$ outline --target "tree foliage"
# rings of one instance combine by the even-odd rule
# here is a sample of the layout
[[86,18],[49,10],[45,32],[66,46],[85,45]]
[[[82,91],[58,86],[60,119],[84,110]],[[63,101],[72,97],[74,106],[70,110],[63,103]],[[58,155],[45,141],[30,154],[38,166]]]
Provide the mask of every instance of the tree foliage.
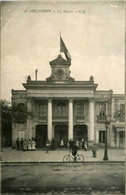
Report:
[[[114,121],[112,121],[116,123],[117,122],[124,122],[125,118],[125,107],[123,106],[119,109],[121,110],[117,110],[114,115]],[[113,136],[113,140],[115,144],[115,148],[117,143],[118,132],[116,127],[113,127],[113,131],[114,135]]]
[[19,123],[25,123],[28,117],[32,117],[32,115],[33,117],[32,112],[28,112],[27,110],[27,106],[24,104],[19,104],[13,103],[11,106],[11,103],[9,101],[5,100],[0,100],[1,110],[1,120],[4,121],[13,122],[11,121]]

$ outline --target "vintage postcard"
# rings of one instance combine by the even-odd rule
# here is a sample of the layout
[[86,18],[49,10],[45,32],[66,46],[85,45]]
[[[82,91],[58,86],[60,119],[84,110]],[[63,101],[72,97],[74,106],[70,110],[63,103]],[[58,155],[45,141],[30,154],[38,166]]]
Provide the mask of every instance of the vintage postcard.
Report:
[[68,194],[99,195],[104,194],[108,195],[113,194],[125,194],[125,95],[124,83],[125,61],[125,1],[17,1],[2,1],[1,6],[1,194]]

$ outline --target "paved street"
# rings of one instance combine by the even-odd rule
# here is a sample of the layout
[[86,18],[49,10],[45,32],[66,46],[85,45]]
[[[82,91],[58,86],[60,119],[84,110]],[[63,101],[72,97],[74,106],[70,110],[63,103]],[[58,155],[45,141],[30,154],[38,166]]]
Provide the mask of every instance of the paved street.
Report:
[[[22,151],[18,151],[15,149],[7,148],[3,148],[2,157],[2,161],[5,162],[62,162],[65,155],[69,153],[67,150],[61,150],[49,151],[49,153],[46,153],[46,151],[39,150],[35,151],[28,151],[24,152]],[[80,150],[79,149],[78,154],[82,154],[84,156],[84,160],[85,162],[89,161],[91,162],[98,161],[103,162],[104,150],[105,149],[98,149],[97,153],[97,157],[96,158],[92,158],[92,152],[91,150],[85,151]],[[125,150],[123,149],[108,149],[108,155],[109,161],[124,161],[125,159]]]
[[75,194],[92,195],[111,195],[109,194],[118,195],[125,194],[124,190],[125,180],[125,167],[124,163],[116,163],[115,165],[111,164],[99,164],[101,165],[93,164],[77,164],[57,165],[51,164],[49,165],[41,163],[21,163],[23,164],[17,163],[18,164],[7,166],[9,165],[2,165],[2,194],[34,194],[63,195],[67,194],[71,195],[72,194],[77,195]]
[[108,155],[109,161],[103,161],[104,149],[98,149],[96,158],[92,158],[92,154],[91,150],[85,151],[79,150],[78,153],[83,155],[85,159],[85,163],[83,164],[73,163],[63,164],[63,156],[69,153],[67,150],[61,150],[49,151],[49,153],[45,153],[47,152],[42,150],[32,151],[28,151],[24,152],[9,148],[3,148],[2,155],[2,190],[4,195],[23,194],[28,194],[59,195],[69,195],[73,194],[92,195],[105,195],[115,194],[119,195],[124,194],[124,179],[125,169],[124,165],[125,155],[125,149],[108,149]]

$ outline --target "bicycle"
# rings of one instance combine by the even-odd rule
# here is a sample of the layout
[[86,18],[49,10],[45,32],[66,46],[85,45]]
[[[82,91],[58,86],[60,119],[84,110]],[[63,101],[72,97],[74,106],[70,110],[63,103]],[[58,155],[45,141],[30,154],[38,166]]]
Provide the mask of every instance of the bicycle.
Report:
[[77,155],[73,157],[70,153],[72,151],[69,151],[69,154],[65,155],[63,158],[63,162],[84,162],[84,156],[80,154],[77,154]]

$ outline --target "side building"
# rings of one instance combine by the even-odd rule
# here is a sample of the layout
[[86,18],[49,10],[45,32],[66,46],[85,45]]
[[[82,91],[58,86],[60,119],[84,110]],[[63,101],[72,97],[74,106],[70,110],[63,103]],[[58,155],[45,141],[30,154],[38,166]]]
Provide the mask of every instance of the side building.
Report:
[[114,116],[116,112],[124,108],[124,95],[118,94],[113,94],[112,90],[101,91],[97,90],[98,83],[97,85],[94,81],[94,78],[91,76],[88,81],[75,81],[75,79],[70,76],[70,67],[71,63],[63,58],[60,54],[56,59],[50,62],[51,70],[51,76],[47,78],[43,81],[32,80],[30,76],[28,76],[27,82],[22,84],[26,90],[12,90],[12,104],[18,105],[19,109],[23,109],[27,106],[27,111],[32,114],[26,118],[26,120],[21,118],[17,121],[13,120],[12,129],[12,147],[15,148],[16,138],[30,139],[34,138],[40,147],[44,147],[47,139],[51,141],[53,138],[56,142],[56,146],[59,147],[62,138],[66,144],[70,140],[79,141],[80,145],[83,138],[86,141],[89,147],[95,142],[99,147],[103,147],[105,142],[105,134],[106,130],[105,126],[106,116],[108,115],[112,116],[108,131],[108,145],[111,147],[124,147],[125,132],[124,125],[124,116],[119,120],[114,121]]

